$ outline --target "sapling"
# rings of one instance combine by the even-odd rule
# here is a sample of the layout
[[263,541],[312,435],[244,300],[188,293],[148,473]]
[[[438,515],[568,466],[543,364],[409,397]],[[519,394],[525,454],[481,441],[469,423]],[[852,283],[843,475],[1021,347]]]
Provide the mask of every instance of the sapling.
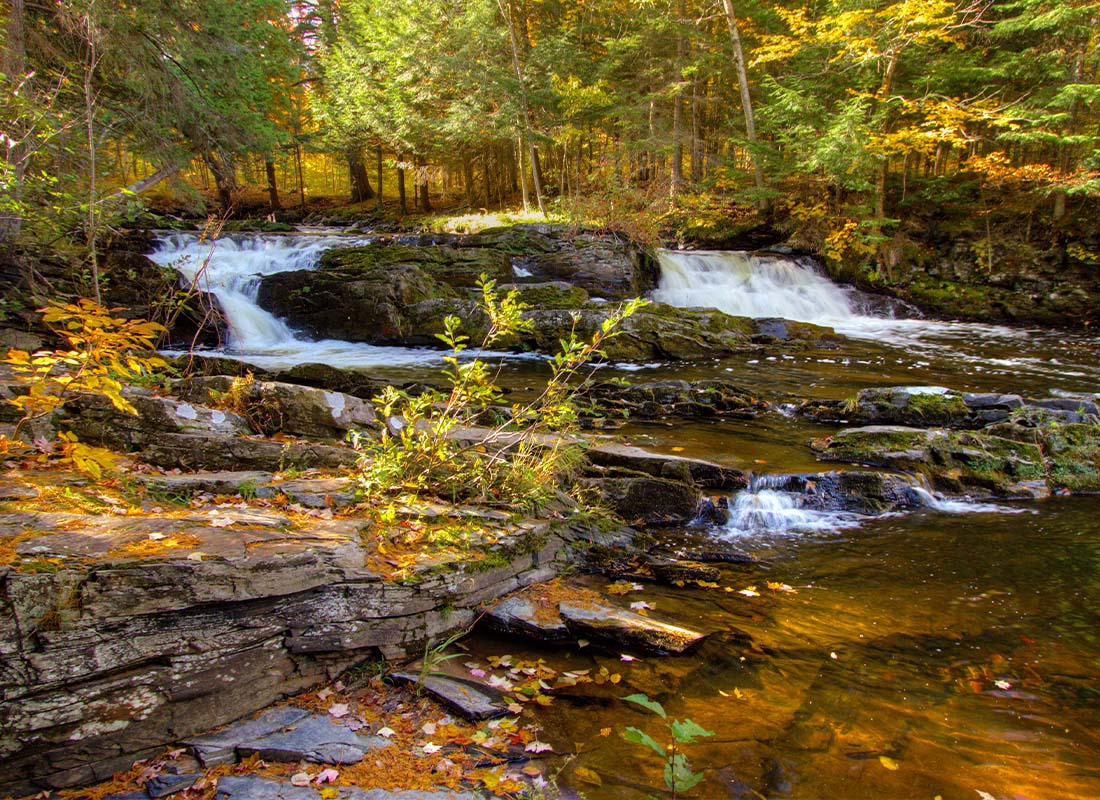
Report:
[[664,782],[674,798],[693,788],[703,779],[704,775],[693,771],[687,758],[680,750],[680,746],[694,743],[698,738],[713,736],[714,732],[706,730],[690,719],[680,720],[669,720],[662,705],[649,699],[645,694],[639,693],[622,698],[626,701],[633,703],[658,715],[665,720],[670,736],[670,740],[668,746],[663,746],[646,733],[635,727],[627,727],[622,735],[626,741],[647,747],[657,753],[665,762],[663,774]]

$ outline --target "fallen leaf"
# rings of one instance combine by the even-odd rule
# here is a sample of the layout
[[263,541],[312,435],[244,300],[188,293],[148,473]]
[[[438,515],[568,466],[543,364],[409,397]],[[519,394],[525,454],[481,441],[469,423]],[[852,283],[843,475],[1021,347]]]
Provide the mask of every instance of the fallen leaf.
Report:
[[622,654],[619,659],[624,662],[632,662],[640,660],[630,655]]
[[529,743],[525,747],[525,751],[537,753],[548,752],[553,752],[552,746],[546,743],[535,740]]
[[759,592],[757,591],[755,586],[750,586],[745,588],[738,591],[739,594],[749,597],[755,597],[759,596]]
[[375,734],[384,738],[390,738],[396,735],[396,731],[391,728],[387,726],[380,729]]
[[329,715],[335,718],[341,718],[345,716],[349,713],[349,708],[347,704],[337,703],[331,706],[328,710]]
[[602,728],[598,734],[602,737],[609,737],[612,732],[612,728],[608,727],[606,728]]
[[209,523],[209,527],[222,528],[230,527],[237,521],[229,517],[219,517],[211,520]]
[[1005,680],[998,680],[993,683],[998,688],[1003,690],[1007,690],[1011,689],[1012,685],[1011,683]]
[[319,773],[314,780],[318,784],[333,783],[339,777],[339,773],[337,770],[330,768],[326,768]]
[[586,639],[578,639],[576,643],[578,648],[582,648],[586,647],[591,643]]
[[480,678],[484,678],[487,674],[485,670],[478,668],[474,668],[469,670],[470,675],[474,677]]
[[899,769],[899,763],[893,758],[886,756],[880,756],[879,759],[880,763],[888,770],[895,771]]
[[332,787],[325,787],[320,790],[320,794],[321,800],[336,800],[339,796],[339,790]]
[[650,610],[655,607],[647,602],[643,601],[638,601],[630,604],[631,609],[638,610]]
[[422,746],[423,753],[424,752],[427,754],[433,754],[437,752],[441,749],[441,746],[433,743],[427,743]]
[[573,776],[577,781],[597,786],[602,785],[602,779],[595,771],[585,767],[578,767],[573,771]]
[[302,787],[308,786],[312,780],[310,775],[304,772],[300,772],[294,774],[291,778],[291,783],[293,786]]
[[522,768],[521,772],[526,775],[530,777],[535,777],[541,775],[541,770],[537,767],[530,764]]
[[327,687],[317,692],[317,699],[324,700],[333,695],[332,689]]
[[425,735],[432,736],[437,732],[438,728],[437,724],[433,722],[427,722],[422,725],[421,730]]
[[768,589],[774,591],[792,593],[797,593],[797,590],[789,585],[784,583],[768,581],[767,584]]

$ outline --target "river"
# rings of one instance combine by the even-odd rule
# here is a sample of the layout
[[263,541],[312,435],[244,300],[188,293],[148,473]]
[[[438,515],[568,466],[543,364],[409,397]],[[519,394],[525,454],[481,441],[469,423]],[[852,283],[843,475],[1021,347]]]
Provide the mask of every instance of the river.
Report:
[[[548,741],[564,756],[561,782],[593,800],[657,795],[663,768],[654,752],[627,744],[619,735],[626,726],[638,726],[663,743],[669,738],[658,719],[618,699],[637,690],[716,733],[684,748],[694,768],[706,776],[689,796],[711,798],[1080,799],[1100,797],[1100,499],[1078,497],[1002,505],[941,501],[917,513],[873,518],[805,514],[758,476],[752,489],[731,499],[735,517],[727,526],[661,531],[672,542],[720,544],[757,559],[755,563],[723,565],[718,588],[644,586],[629,599],[650,603],[656,616],[712,633],[692,656],[626,660],[581,649],[545,648],[480,633],[466,640],[473,657],[509,654],[543,658],[557,670],[606,668],[623,676],[621,684],[568,689],[538,713]],[[723,378],[751,388],[780,410],[759,418],[683,424],[632,423],[618,433],[634,444],[716,461],[761,475],[821,470],[804,442],[835,430],[781,413],[787,395],[842,399],[867,386],[934,385],[972,391],[1004,391],[1040,396],[1096,391],[1100,378],[1096,337],[1075,333],[901,318],[871,299],[832,284],[805,261],[776,255],[665,252],[656,299],[680,306],[710,306],[735,314],[794,319],[831,326],[849,338],[841,348],[693,364],[607,365],[602,372],[635,380]],[[392,377],[422,377],[441,363],[439,352],[303,339],[253,303],[258,274],[311,267],[325,248],[363,242],[362,236],[229,236],[210,249],[184,233],[164,237],[154,259],[192,274],[204,268],[205,286],[219,296],[234,332],[225,353],[268,369],[318,361]],[[535,385],[546,366],[530,359],[508,362],[502,379],[518,390]]]

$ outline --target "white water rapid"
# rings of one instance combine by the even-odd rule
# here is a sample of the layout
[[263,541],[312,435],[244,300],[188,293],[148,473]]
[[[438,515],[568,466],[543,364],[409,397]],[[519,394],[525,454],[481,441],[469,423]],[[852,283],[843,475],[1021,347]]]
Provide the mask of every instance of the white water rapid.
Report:
[[715,308],[731,315],[758,318],[775,317],[831,327],[843,335],[895,347],[916,358],[948,357],[957,365],[978,371],[1013,372],[1081,378],[1100,374],[1094,356],[1095,338],[990,324],[892,317],[881,311],[872,311],[871,296],[830,282],[809,259],[738,251],[662,251],[657,252],[662,274],[652,299],[675,306]]
[[395,347],[381,347],[336,340],[311,341],[298,336],[283,322],[255,303],[260,280],[263,276],[285,271],[313,269],[324,250],[370,243],[367,237],[327,235],[228,235],[215,241],[200,241],[196,234],[176,233],[163,236],[150,258],[158,264],[175,268],[188,280],[197,282],[198,288],[217,296],[231,331],[225,354],[268,369],[279,369],[310,362],[339,367],[395,366],[440,363],[439,353],[429,350]]
[[[787,484],[787,475],[757,475],[752,477],[749,487],[730,498],[730,517],[725,526],[725,538],[792,535],[810,533],[832,533],[859,526],[867,517],[852,512],[819,510],[806,505],[813,498],[798,492],[788,491],[778,488]],[[913,478],[911,488],[913,505],[934,512],[953,514],[995,513],[999,514],[1038,513],[1033,510],[974,501],[963,498],[945,498],[931,491],[917,478]]]

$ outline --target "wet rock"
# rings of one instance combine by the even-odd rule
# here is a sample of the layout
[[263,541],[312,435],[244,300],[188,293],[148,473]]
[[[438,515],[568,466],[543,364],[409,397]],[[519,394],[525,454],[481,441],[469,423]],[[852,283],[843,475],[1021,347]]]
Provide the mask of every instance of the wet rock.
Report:
[[[317,338],[336,338],[350,341],[390,344],[402,343],[409,333],[404,310],[422,301],[451,295],[450,291],[417,266],[395,266],[363,272],[350,267],[344,270],[336,260],[345,250],[329,250],[318,269],[282,272],[266,276],[260,282],[256,301],[260,306],[283,319],[293,327]],[[327,257],[330,267],[324,265]]]
[[468,679],[440,674],[421,675],[409,672],[391,673],[391,677],[396,680],[416,685],[469,720],[484,720],[508,714],[508,702],[502,692],[492,687]]
[[585,391],[585,399],[593,403],[601,414],[644,419],[668,417],[699,418],[718,417],[752,418],[766,407],[750,392],[725,381],[663,381],[642,384],[596,383]]
[[236,747],[242,743],[262,738],[296,725],[310,714],[303,709],[289,706],[281,706],[266,710],[257,717],[235,723],[222,731],[184,740],[181,744],[191,750],[205,768],[232,762],[236,759]]
[[[128,250],[114,250],[108,252],[101,265],[104,305],[123,307],[123,316],[138,319],[162,319],[166,298],[172,298],[173,302],[184,301],[184,291],[179,288],[190,284],[175,268],[159,266],[143,253]],[[221,346],[228,339],[228,327],[220,304],[215,295],[196,290],[173,317],[165,346],[186,349]]]
[[598,489],[602,495],[602,501],[623,519],[645,525],[668,524],[691,522],[697,516],[701,495],[697,488],[689,484],[660,478],[644,477],[612,477],[597,479],[585,479],[583,483]]
[[566,601],[559,605],[560,614],[566,625],[574,636],[590,639],[615,648],[633,648],[652,653],[683,653],[697,645],[705,638],[706,634],[683,627],[660,621],[612,606],[593,603],[577,603]]
[[684,560],[678,560],[651,558],[646,560],[643,566],[654,578],[661,582],[673,584],[684,582],[694,582],[698,581],[715,582],[721,577],[720,571],[716,568],[703,563]]
[[582,288],[594,295],[610,299],[624,299],[642,295],[656,286],[659,270],[655,261],[643,248],[626,238],[615,234],[576,230],[570,226],[535,224],[491,229],[463,238],[462,243],[467,246],[488,248],[511,255],[513,266],[525,270],[537,279],[561,280]]
[[873,471],[854,470],[800,475],[773,474],[757,478],[755,486],[798,495],[801,507],[821,511],[854,513],[864,515],[873,515],[920,507],[925,504],[911,481],[903,476]]
[[951,431],[939,429],[926,430],[894,426],[871,426],[842,431],[829,439],[815,440],[811,446],[818,451],[820,460],[857,463],[896,469],[925,475],[934,489],[948,493],[1003,497],[1034,497],[1047,495],[1046,468],[1041,450],[1035,445],[977,432]]
[[306,761],[325,764],[358,764],[368,751],[391,746],[390,742],[380,737],[361,735],[328,716],[309,716],[295,723],[293,727],[271,733],[256,739],[240,743],[236,747],[237,755],[242,758],[255,755],[264,760],[284,762]]
[[999,424],[990,428],[989,433],[1016,441],[1038,445],[1042,451],[1047,470],[1047,481],[1051,490],[1075,493],[1100,493],[1100,425],[1081,423],[1066,423],[1042,424],[1035,427],[1019,422]]
[[602,467],[622,467],[656,477],[693,484],[702,488],[727,491],[733,491],[746,486],[746,479],[741,471],[701,460],[649,452],[641,448],[623,445],[608,444],[591,448],[587,452],[590,463]]
[[[940,427],[979,427],[986,422],[967,404],[964,395],[942,387],[901,386],[896,387],[861,389],[853,400],[808,400],[799,407],[800,414],[825,423],[839,421],[860,425],[898,425],[923,428]],[[995,406],[985,406],[984,411],[989,413]]]
[[513,595],[500,601],[487,612],[486,619],[494,627],[506,633],[526,636],[537,641],[555,642],[569,640],[569,632],[558,611],[556,603],[539,603],[537,596],[529,595]]
[[7,479],[0,478],[0,501],[6,501],[26,499],[31,499],[37,497],[39,493],[36,488]]
[[202,777],[202,773],[189,773],[179,774],[163,773],[146,782],[145,786],[147,795],[154,800],[188,789]]

